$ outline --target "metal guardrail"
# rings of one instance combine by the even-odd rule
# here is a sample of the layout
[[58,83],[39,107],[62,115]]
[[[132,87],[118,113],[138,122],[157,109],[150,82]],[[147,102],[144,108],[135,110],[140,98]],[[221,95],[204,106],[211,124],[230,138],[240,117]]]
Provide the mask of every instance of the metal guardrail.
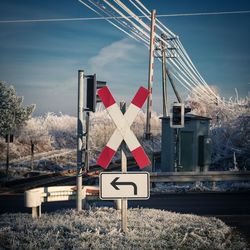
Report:
[[[41,216],[41,207],[42,203],[48,202],[61,201],[73,200],[76,199],[76,186],[54,186],[50,187],[44,187],[36,188],[29,190],[24,193],[25,207],[33,208],[32,209],[32,218],[37,218]],[[98,196],[99,194],[99,187],[93,186],[84,186],[82,189],[82,199],[85,203],[87,196]]]
[[153,182],[187,182],[206,181],[216,182],[219,181],[250,181],[250,171],[241,171],[243,172],[237,171],[209,171],[205,172],[161,172],[155,173],[157,172],[150,173],[150,181]]
[[[187,182],[208,181],[213,182],[215,186],[216,181],[250,181],[250,171],[244,171],[240,172],[232,171],[210,171],[206,172],[154,172],[150,173],[150,182]],[[32,208],[32,218],[36,218],[41,216],[41,204],[45,202],[62,201],[71,200],[76,199],[76,186],[53,186],[51,187],[44,187],[36,188],[26,191],[24,196],[25,198],[25,206]],[[82,194],[83,202],[85,202],[87,197],[99,197],[99,187],[95,186],[84,186],[82,190]]]

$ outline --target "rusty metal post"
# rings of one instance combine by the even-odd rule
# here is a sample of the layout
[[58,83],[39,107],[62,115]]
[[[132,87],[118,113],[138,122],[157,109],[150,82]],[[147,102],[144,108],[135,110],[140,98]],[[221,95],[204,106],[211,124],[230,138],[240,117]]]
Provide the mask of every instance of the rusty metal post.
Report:
[[151,27],[150,40],[149,59],[149,64],[148,81],[148,85],[149,95],[147,101],[146,127],[145,136],[146,139],[149,140],[151,136],[151,124],[152,104],[152,87],[153,83],[154,63],[154,56],[155,32],[155,20],[156,10],[152,10],[151,15]]

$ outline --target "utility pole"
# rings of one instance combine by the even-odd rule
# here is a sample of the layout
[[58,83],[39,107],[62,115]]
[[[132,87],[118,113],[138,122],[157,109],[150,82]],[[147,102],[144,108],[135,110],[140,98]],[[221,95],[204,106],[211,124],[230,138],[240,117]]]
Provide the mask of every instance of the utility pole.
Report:
[[[167,101],[167,80],[166,78],[167,74],[166,55],[166,51],[167,47],[165,43],[162,41],[161,43],[162,61],[162,81],[163,99],[163,117],[167,117],[168,116]],[[167,41],[166,36],[163,34],[161,34],[162,39],[165,39],[163,40]]]
[[153,82],[154,62],[154,56],[155,32],[155,20],[156,10],[152,10],[151,13],[151,27],[150,40],[149,59],[149,64],[148,81],[148,85],[149,95],[147,101],[147,109],[146,124],[146,128],[145,137],[148,141],[150,139],[151,135],[151,124],[152,104],[152,88]]
[[81,211],[82,209],[82,155],[83,135],[83,123],[84,103],[84,71],[79,69],[78,74],[78,107],[77,128],[77,190],[76,205],[77,211]]

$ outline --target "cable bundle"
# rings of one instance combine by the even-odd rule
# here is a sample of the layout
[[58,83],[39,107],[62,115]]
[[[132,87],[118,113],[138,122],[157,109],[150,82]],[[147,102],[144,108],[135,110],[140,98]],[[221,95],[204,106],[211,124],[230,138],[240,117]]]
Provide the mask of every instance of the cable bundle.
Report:
[[[196,94],[199,99],[204,99],[204,97],[212,103],[223,103],[222,99],[212,90],[200,74],[187,53],[178,36],[169,29],[160,21],[156,17],[155,43],[155,47],[160,48],[162,43],[166,45],[167,51],[175,50],[175,54],[174,57],[166,55],[169,57],[167,61],[169,73],[175,78],[175,80],[189,91]],[[121,0],[77,0],[80,2],[101,17],[102,17],[112,25],[133,39],[143,44],[148,48],[150,43],[150,30],[151,12],[138,0],[127,0],[127,6]],[[156,49],[153,51],[160,61],[161,59],[161,51]],[[143,22],[142,18],[147,20]]]

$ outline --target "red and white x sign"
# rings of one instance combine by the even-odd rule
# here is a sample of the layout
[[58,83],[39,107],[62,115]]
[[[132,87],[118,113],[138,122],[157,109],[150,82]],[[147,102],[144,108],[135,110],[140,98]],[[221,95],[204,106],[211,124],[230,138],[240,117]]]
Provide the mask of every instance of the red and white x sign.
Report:
[[131,130],[130,127],[144,103],[147,98],[149,94],[149,91],[143,87],[140,87],[133,99],[125,114],[123,115],[120,109],[110,91],[108,87],[104,87],[98,90],[98,94],[117,128],[112,135],[107,144],[101,153],[96,163],[105,169],[106,169],[114,156],[122,141],[124,140],[135,159],[138,165],[141,169],[145,167],[150,165],[150,161],[148,157],[134,134]]

